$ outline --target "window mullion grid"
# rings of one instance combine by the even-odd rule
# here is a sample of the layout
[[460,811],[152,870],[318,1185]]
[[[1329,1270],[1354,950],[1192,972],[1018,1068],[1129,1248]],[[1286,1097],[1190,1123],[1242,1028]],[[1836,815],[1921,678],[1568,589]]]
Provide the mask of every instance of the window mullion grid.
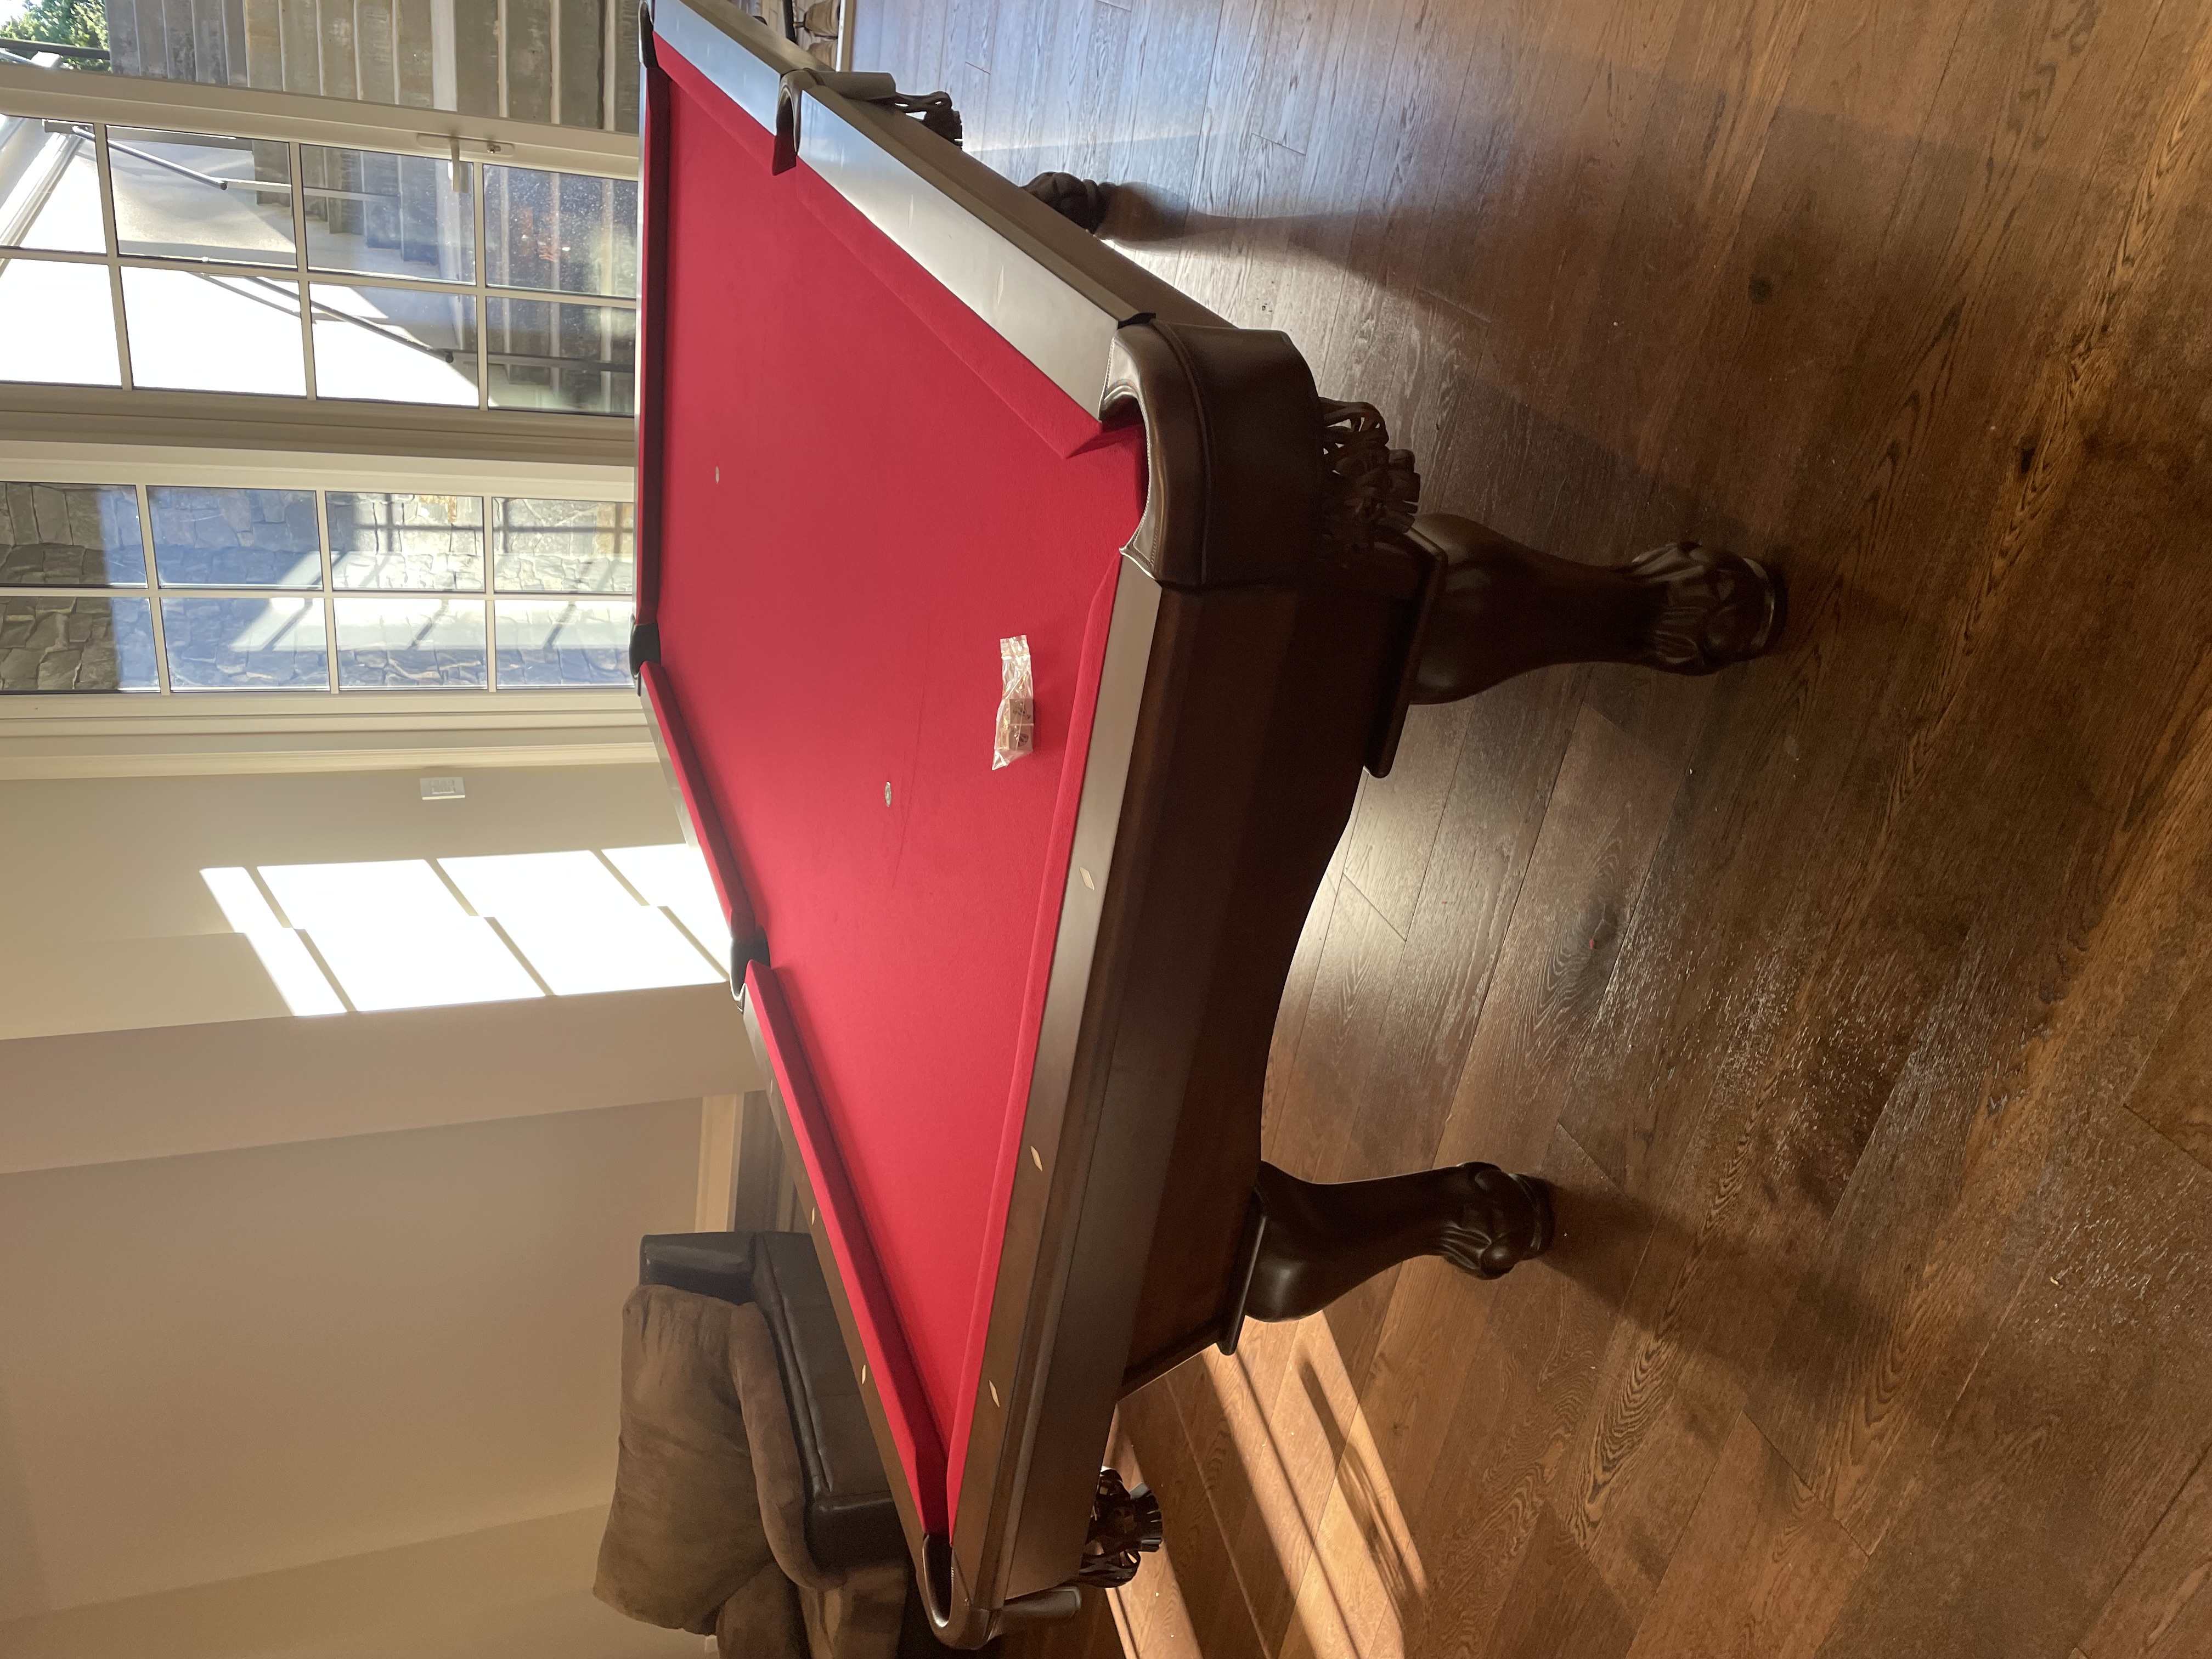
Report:
[[[319,590],[314,587],[210,584],[183,584],[166,590],[171,597],[198,599],[252,599],[261,600],[314,597]],[[134,598],[142,596],[139,588],[126,586],[73,586],[63,585],[20,585],[0,587],[0,597]],[[421,597],[418,590],[394,590],[406,596]]]
[[325,618],[328,690],[334,694],[339,691],[338,661],[338,637],[333,594],[334,574],[328,526],[327,492],[319,489],[315,492],[318,536],[321,568],[321,604]]
[[617,60],[619,38],[617,16],[619,0],[602,0],[605,35],[602,61],[602,129],[610,131],[617,130],[617,80],[622,70]]
[[[489,334],[490,325],[488,299],[489,285],[489,244],[486,232],[490,166],[486,163],[459,163],[475,167],[475,189],[471,191],[476,246],[474,304],[477,311],[477,362],[480,410],[489,408]],[[489,566],[487,562],[487,592],[489,589]]]
[[119,258],[119,230],[115,204],[106,122],[94,124],[96,172],[100,190],[106,246],[104,258],[107,267],[114,320],[121,386],[125,390],[135,389]]
[[[331,277],[341,284],[404,288],[462,297],[489,292],[495,297],[540,300],[562,297],[556,290],[534,289],[422,276],[406,271],[351,271],[317,270],[315,276]],[[260,276],[287,282],[298,275],[297,270],[243,258],[195,258],[142,254],[123,257],[126,268],[172,270],[209,276]],[[7,258],[82,264],[108,263],[102,255],[62,251],[8,249]],[[603,305],[617,309],[635,309],[638,302],[629,296],[580,295],[566,297],[576,301]]]
[[166,638],[150,511],[150,489],[143,483],[133,486],[137,495],[141,540],[145,568],[159,694],[166,696],[173,691],[166,648]]
[[495,557],[498,543],[494,515],[501,513],[506,498],[487,493],[484,499],[483,597],[486,649],[486,690],[495,691],[499,689],[496,655]]
[[302,146],[295,141],[287,144],[291,175],[290,201],[295,245],[296,295],[301,323],[306,394],[310,399],[319,398],[307,266],[307,245],[304,202]]

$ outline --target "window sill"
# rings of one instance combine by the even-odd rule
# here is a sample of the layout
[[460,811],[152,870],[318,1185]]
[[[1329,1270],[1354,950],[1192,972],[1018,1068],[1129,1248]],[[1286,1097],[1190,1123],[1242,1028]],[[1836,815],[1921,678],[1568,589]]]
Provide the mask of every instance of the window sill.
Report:
[[0,781],[468,767],[656,763],[656,753],[641,704],[630,690],[618,688],[589,691],[263,693],[19,695],[0,699]]

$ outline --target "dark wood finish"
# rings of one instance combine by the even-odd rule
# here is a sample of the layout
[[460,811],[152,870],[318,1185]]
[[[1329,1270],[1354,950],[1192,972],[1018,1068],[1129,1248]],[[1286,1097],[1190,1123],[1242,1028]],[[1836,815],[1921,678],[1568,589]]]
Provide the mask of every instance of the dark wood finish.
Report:
[[1078,1576],[1083,1585],[1115,1589],[1134,1578],[1144,1555],[1158,1552],[1164,1540],[1161,1505],[1141,1481],[1133,1488],[1110,1467],[1099,1470],[1090,1527]]
[[1053,209],[1059,215],[1085,231],[1097,232],[1103,220],[1111,200],[1111,185],[1062,172],[1048,172],[1037,174],[1024,185],[1025,191]]
[[1411,701],[1444,703],[1473,696],[1534,669],[1579,663],[1627,663],[1684,675],[1705,674],[1766,653],[1779,640],[1786,612],[1781,583],[1765,566],[1739,555],[1686,542],[1650,550],[1617,568],[1583,564],[1535,551],[1462,517],[1434,513],[1415,520],[1409,538],[1444,563],[1442,584],[1423,626]]
[[1260,1224],[1254,1231],[1253,1261],[1241,1308],[1243,1316],[1268,1322],[1299,1319],[1318,1312],[1372,1277],[1419,1256],[1437,1256],[1480,1279],[1496,1279],[1547,1250],[1553,1232],[1553,1214],[1548,1189],[1539,1178],[1507,1173],[1489,1164],[1474,1162],[1355,1182],[1309,1183],[1264,1163],[1256,1185]]
[[1412,709],[1391,776],[1365,787],[1292,960],[1267,1084],[1266,1155],[1308,1178],[1352,1181],[1475,1157],[1543,1174],[1559,1200],[1553,1253],[1492,1286],[1417,1260],[1297,1324],[1249,1327],[1237,1356],[1204,1355],[1124,1401],[1112,1463],[1162,1495],[1169,1541],[1130,1586],[1027,1650],[1172,1656],[1764,1654],[1879,1659],[1905,1651],[2160,1659],[2203,1649],[2212,1124],[2199,1081],[2212,997],[2212,599],[2202,410],[2212,289],[2212,11],[2202,3],[2084,7],[1585,0],[1559,8],[1425,7],[1406,0],[888,0],[860,15],[859,61],[956,94],[975,151],[1018,179],[1054,166],[1122,185],[1102,230],[1233,322],[1287,331],[1327,386],[1374,400],[1422,464],[1425,498],[1531,547],[1572,550],[1713,543],[1788,570],[1793,630],[1778,655],[1704,681],[1620,669],[1538,669],[1466,703]]

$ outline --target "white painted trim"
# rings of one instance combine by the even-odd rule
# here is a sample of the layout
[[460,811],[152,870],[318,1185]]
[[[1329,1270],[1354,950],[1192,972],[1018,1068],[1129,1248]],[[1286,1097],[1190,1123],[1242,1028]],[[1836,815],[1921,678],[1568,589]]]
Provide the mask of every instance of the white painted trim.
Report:
[[[7,482],[305,488],[378,491],[444,485],[453,493],[547,496],[628,501],[634,497],[634,466],[520,461],[489,462],[446,455],[398,456],[197,447],[155,443],[82,443],[13,439],[0,431],[0,479]],[[188,422],[179,428],[180,437],[191,430]]]
[[456,137],[473,158],[498,145],[500,161],[515,165],[635,179],[639,173],[638,138],[631,135],[340,99],[175,81],[64,74],[0,63],[0,110],[25,116],[205,131],[380,150],[449,155]]
[[737,1166],[740,1139],[740,1097],[735,1093],[703,1096],[701,1101],[701,1135],[693,1230],[698,1231],[727,1231],[734,1225]]
[[440,112],[455,110],[458,103],[454,0],[431,0],[430,11],[432,32],[431,64],[433,106]]
[[617,687],[600,690],[434,691],[352,691],[339,698],[319,692],[185,692],[156,699],[149,694],[21,694],[0,700],[0,736],[18,735],[31,724],[108,736],[143,732],[279,732],[295,729],[424,731],[449,729],[515,730],[595,726],[630,730],[649,744],[643,704],[632,690]]
[[156,750],[118,744],[74,754],[19,754],[0,741],[0,782],[162,776],[275,775],[386,770],[448,772],[494,768],[651,764],[654,755],[649,739],[637,742],[471,744],[385,745],[365,743],[341,748],[313,749],[274,741],[251,747],[212,743]]
[[118,441],[146,447],[189,447],[204,453],[316,451],[338,456],[456,457],[591,468],[629,468],[635,459],[635,427],[632,418],[235,394],[7,383],[0,391],[0,454],[51,440],[91,446]]
[[657,751],[640,702],[627,690],[597,692],[422,692],[124,694],[11,696],[0,702],[0,780],[288,773],[387,769],[655,763]]

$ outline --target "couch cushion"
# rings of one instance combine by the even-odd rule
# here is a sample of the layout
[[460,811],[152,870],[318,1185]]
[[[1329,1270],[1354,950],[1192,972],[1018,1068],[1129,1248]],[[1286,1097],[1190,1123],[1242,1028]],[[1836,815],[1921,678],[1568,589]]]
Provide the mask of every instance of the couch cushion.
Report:
[[905,1537],[811,1237],[800,1233],[760,1233],[754,1237],[750,1278],[754,1297],[774,1336],[808,1490],[805,1528],[810,1553],[824,1568],[842,1570],[905,1557]]
[[724,1603],[772,1560],[760,1516],[754,1470],[728,1362],[732,1304],[665,1285],[639,1285],[624,1304],[620,1440],[615,1493],[599,1554],[595,1595],[631,1617],[665,1627],[710,1632]]
[[763,1569],[737,1590],[720,1610],[714,1631],[718,1659],[810,1659],[811,1644],[808,1629],[801,1612],[800,1593],[774,1565]]

